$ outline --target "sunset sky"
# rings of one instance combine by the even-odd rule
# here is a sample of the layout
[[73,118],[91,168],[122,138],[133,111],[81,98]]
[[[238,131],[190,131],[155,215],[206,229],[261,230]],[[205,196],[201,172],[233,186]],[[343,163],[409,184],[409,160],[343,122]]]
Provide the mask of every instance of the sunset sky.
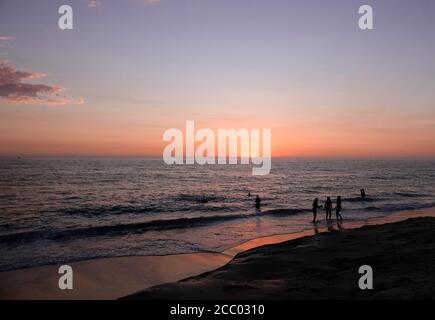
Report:
[[[357,0],[160,0],[93,0],[60,1],[48,0],[0,0],[0,155],[128,155],[161,156],[166,143],[162,141],[163,132],[169,128],[184,128],[185,120],[194,120],[198,128],[271,128],[273,157],[352,157],[435,158],[435,1],[431,0]],[[358,27],[358,9],[364,3],[374,7],[375,31],[361,31]],[[58,6],[69,3],[74,9],[74,31],[58,30]]]

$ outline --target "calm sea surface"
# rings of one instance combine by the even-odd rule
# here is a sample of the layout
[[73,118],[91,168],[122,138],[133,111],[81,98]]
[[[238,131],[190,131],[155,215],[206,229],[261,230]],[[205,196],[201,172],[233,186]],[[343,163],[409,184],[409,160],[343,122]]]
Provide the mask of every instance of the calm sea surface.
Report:
[[[435,161],[291,160],[281,159],[273,161],[271,174],[267,176],[252,176],[252,167],[239,165],[195,166],[167,166],[160,160],[149,160],[137,158],[25,158],[21,159],[3,158],[0,162],[0,271],[32,266],[73,261],[91,258],[136,255],[159,255],[205,251],[220,251],[249,239],[268,235],[300,231],[312,227],[310,210],[313,198],[318,197],[323,202],[326,196],[342,196],[345,220],[357,220],[387,215],[400,210],[435,207]],[[256,193],[263,198],[262,210],[256,210],[253,204]],[[363,201],[359,196],[360,188],[365,188],[368,197]],[[320,224],[324,224],[324,211],[319,211]]]

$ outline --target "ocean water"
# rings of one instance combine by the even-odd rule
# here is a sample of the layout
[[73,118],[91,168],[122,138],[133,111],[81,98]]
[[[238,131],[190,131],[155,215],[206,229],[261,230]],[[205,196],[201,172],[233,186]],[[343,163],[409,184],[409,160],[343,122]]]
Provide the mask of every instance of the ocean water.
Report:
[[[251,165],[184,166],[167,166],[160,160],[131,158],[1,158],[0,163],[0,271],[101,257],[140,255],[162,255],[180,253],[223,250],[256,237],[300,231],[311,228],[311,206],[314,198],[318,196],[322,203],[327,195],[335,199],[338,194],[343,198],[344,228],[347,221],[388,215],[396,211],[431,207],[435,207],[435,161],[322,160],[273,159],[271,175],[265,176],[252,176]],[[255,194],[262,196],[263,203],[259,211],[254,206]],[[365,188],[368,197],[363,201],[359,195],[360,188]],[[323,211],[319,210],[319,225],[325,224]]]

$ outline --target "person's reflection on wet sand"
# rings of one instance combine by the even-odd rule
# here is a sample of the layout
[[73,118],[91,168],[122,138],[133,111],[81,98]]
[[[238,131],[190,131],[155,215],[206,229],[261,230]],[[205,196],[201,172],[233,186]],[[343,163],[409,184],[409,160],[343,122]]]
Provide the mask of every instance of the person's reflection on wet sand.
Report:
[[330,197],[327,197],[327,199],[325,203],[324,207],[326,214],[326,220],[331,220],[332,212],[332,201]]
[[328,232],[332,232],[334,231],[334,227],[332,223],[333,222],[328,221],[327,224],[327,226]]

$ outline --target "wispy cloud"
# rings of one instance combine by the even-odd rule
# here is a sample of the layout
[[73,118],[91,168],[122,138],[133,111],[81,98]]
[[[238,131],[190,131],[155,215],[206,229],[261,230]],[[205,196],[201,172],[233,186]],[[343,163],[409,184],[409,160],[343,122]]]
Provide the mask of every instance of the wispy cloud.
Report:
[[4,36],[0,35],[0,47],[4,47],[4,43],[9,40],[13,39],[13,37],[8,36]]
[[[97,0],[86,0],[86,3],[89,8],[94,8],[98,7],[102,5],[102,2]],[[154,5],[162,2],[162,0],[141,0],[144,4],[148,6],[149,5]]]
[[0,36],[0,43],[2,41],[6,41],[12,39],[13,39],[13,37],[7,36]]
[[58,105],[83,104],[84,102],[83,98],[75,99],[67,96],[65,89],[60,86],[51,86],[43,84],[33,84],[23,82],[42,78],[46,76],[45,74],[37,72],[20,71],[8,65],[8,61],[0,61],[0,98],[5,100],[9,103],[16,104],[33,104]]
[[156,4],[161,2],[161,0],[144,0],[145,5],[151,5]]
[[87,6],[91,8],[95,8],[101,6],[101,2],[97,0],[87,0]]

